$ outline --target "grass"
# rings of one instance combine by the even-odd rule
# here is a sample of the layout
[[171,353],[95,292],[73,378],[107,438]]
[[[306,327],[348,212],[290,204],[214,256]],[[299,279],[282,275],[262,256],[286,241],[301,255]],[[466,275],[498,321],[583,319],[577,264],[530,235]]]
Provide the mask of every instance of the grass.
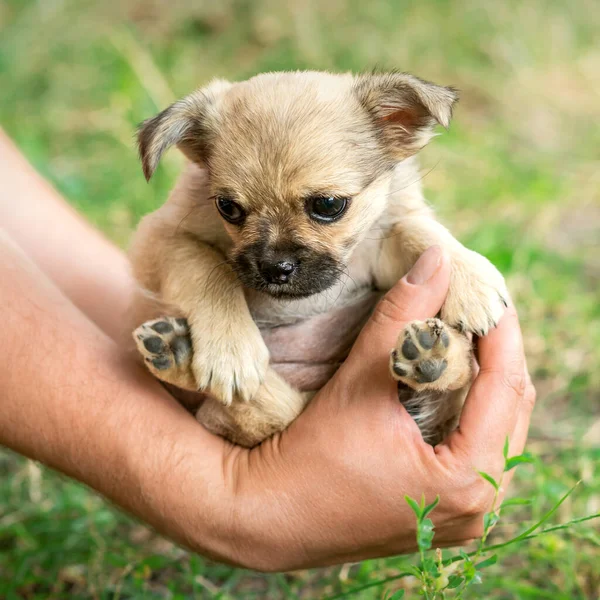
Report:
[[[582,517],[600,510],[600,279],[600,50],[597,44],[600,15],[594,0],[511,0],[331,1],[236,0],[181,2],[125,0],[94,3],[86,1],[0,0],[0,121],[31,161],[81,212],[122,246],[141,215],[162,203],[178,172],[179,159],[171,152],[150,186],[145,183],[134,152],[133,135],[136,124],[215,75],[238,79],[269,69],[321,68],[338,70],[398,67],[463,90],[452,127],[423,152],[424,185],[440,216],[464,243],[492,259],[503,271],[521,313],[529,363],[540,395],[528,444],[537,464],[519,468],[512,491],[531,503],[506,509],[487,542],[498,544],[534,523],[578,481],[583,481],[546,525]],[[340,593],[406,571],[416,559],[401,557],[327,569],[268,576],[221,566],[186,553],[119,513],[87,489],[8,452],[0,454],[0,598],[131,598],[312,599]],[[600,533],[593,521],[538,537],[516,548],[500,550],[498,564],[487,567],[482,581],[465,598],[591,600],[600,598]],[[407,598],[416,596],[417,582],[414,577],[363,590],[355,598],[381,599],[385,590],[407,589]]]

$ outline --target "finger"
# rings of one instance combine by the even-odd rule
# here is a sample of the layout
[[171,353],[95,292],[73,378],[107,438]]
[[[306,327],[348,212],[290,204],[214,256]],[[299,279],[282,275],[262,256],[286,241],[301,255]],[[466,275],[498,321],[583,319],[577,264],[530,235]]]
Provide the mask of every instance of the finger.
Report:
[[[509,451],[508,456],[511,457],[519,455],[523,453],[526,443],[528,435],[532,413],[534,408],[536,397],[536,392],[527,371],[526,378],[527,381],[525,393],[521,404],[514,431],[509,441]],[[501,502],[515,473],[515,469],[512,469],[505,474],[500,497]]]
[[527,439],[532,415],[536,399],[536,391],[526,366],[525,371],[526,385],[524,394],[520,406],[514,430],[509,441],[509,456],[515,456],[523,453]]
[[510,305],[501,319],[498,327],[479,340],[479,355],[480,371],[470,390],[461,415],[459,428],[449,436],[447,443],[453,452],[459,450],[464,455],[471,457],[479,469],[485,470],[501,463],[503,447],[506,437],[512,435],[516,425],[526,387],[525,366],[522,338],[517,315],[514,306]]
[[389,353],[395,344],[400,331],[407,322],[417,319],[423,319],[435,316],[439,312],[447,294],[450,275],[450,267],[448,255],[438,246],[432,246],[423,253],[412,268],[384,297],[378,304],[358,338],[346,362],[347,368],[365,370],[375,368],[379,371],[387,369]]

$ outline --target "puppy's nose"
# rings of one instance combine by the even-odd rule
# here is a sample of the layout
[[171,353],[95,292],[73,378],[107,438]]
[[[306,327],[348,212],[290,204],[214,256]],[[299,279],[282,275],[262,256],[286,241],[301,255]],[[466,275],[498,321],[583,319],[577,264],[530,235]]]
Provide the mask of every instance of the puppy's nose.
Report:
[[261,272],[266,281],[273,284],[283,284],[288,282],[297,267],[297,262],[290,258],[284,258],[274,262],[269,262],[267,263],[261,262],[260,267]]

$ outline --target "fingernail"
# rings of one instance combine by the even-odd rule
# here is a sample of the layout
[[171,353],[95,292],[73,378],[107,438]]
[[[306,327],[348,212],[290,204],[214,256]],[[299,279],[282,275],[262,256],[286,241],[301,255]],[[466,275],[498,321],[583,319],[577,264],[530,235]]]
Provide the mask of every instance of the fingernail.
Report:
[[406,276],[406,281],[411,284],[416,285],[422,285],[428,282],[438,270],[441,264],[443,254],[440,246],[435,245],[428,248],[420,257]]

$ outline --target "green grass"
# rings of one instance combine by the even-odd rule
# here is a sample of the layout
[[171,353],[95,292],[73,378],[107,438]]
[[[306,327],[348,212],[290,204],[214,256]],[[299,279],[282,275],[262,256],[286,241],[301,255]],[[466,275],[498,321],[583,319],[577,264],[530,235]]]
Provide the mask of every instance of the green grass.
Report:
[[[150,186],[145,184],[132,142],[136,124],[215,75],[237,79],[268,69],[369,69],[376,65],[401,68],[438,82],[456,85],[463,92],[454,123],[423,152],[424,185],[440,216],[464,243],[492,259],[504,272],[522,317],[529,364],[539,392],[529,448],[538,458],[536,465],[519,468],[512,493],[531,499],[531,506],[507,508],[489,543],[500,543],[542,516],[578,479],[583,481],[550,522],[556,523],[598,512],[600,505],[600,329],[600,137],[600,12],[594,0],[418,1],[239,0],[180,2],[125,0],[107,2],[0,0],[0,122],[36,167],[95,224],[123,246],[139,217],[163,201],[177,174],[179,159],[171,152]],[[406,571],[414,557],[369,561],[358,565],[267,576],[220,566],[180,550],[118,512],[89,490],[7,452],[0,455],[0,598],[257,598],[321,598]],[[466,598],[594,600],[600,597],[600,534],[593,522],[537,538],[518,548],[500,551],[498,564],[487,568],[482,582]],[[414,577],[390,584],[389,590],[405,586],[408,598],[417,595]],[[366,600],[382,598],[384,587],[373,587],[355,596]]]

